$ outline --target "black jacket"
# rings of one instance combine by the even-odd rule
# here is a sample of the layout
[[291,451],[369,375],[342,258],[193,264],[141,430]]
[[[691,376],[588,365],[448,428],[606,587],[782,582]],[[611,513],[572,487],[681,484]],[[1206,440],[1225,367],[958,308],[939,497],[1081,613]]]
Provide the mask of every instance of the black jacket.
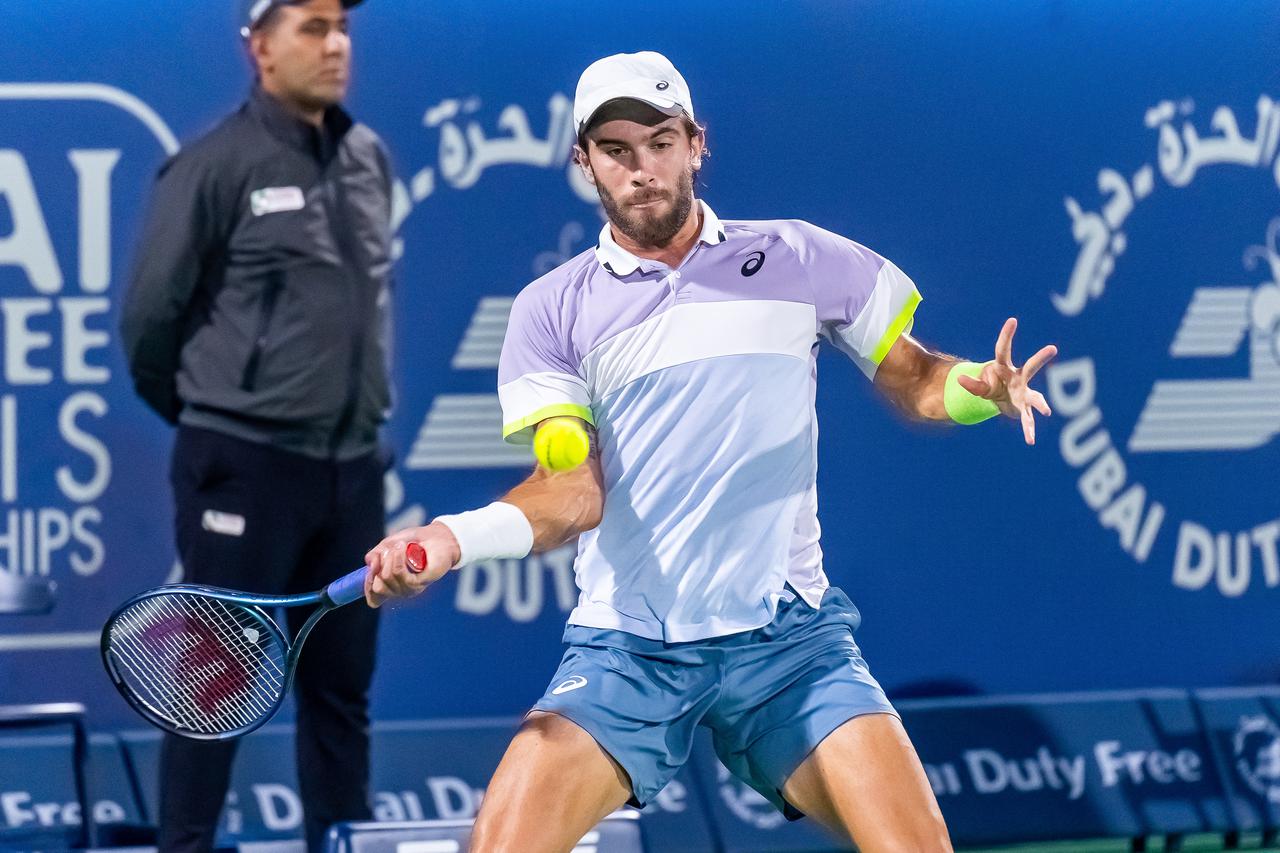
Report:
[[387,155],[376,135],[335,107],[326,113],[323,130],[306,124],[257,87],[246,104],[214,130],[173,157],[160,171],[122,314],[121,332],[138,395],[166,419],[211,429],[319,458],[352,458],[374,449],[391,401],[387,365],[392,175]]

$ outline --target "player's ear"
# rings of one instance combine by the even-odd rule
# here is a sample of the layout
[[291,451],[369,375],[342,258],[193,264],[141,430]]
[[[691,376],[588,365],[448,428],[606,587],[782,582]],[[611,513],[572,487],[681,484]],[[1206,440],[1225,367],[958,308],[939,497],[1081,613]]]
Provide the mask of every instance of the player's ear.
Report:
[[705,145],[705,133],[700,130],[696,136],[691,137],[690,141],[691,149],[691,165],[694,171],[699,170],[702,166],[703,156],[710,155]]
[[573,147],[573,157],[574,161],[580,169],[585,178],[592,186],[596,186],[596,180],[586,150],[581,146],[576,143]]

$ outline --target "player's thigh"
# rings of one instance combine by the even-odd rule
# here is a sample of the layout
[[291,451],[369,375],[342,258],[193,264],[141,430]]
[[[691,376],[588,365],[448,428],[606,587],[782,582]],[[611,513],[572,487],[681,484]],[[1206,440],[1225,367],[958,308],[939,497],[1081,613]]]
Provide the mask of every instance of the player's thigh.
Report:
[[490,853],[494,851],[521,851],[525,853],[567,853],[601,820],[627,802],[633,792],[626,773],[585,730],[559,714],[534,711],[529,715],[507,750],[486,791],[471,840],[471,853]]
[[863,853],[882,851],[951,851],[943,818],[920,761],[899,719],[890,713],[860,714],[842,725],[822,741],[789,778],[782,789],[786,800],[831,828],[849,835]]

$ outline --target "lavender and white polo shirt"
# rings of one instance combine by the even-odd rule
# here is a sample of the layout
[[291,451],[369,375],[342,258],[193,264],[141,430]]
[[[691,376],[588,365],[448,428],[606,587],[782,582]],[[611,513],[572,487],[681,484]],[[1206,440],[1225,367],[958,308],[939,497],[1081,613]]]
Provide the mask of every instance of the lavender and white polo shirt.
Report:
[[528,285],[514,301],[498,371],[506,441],[527,444],[541,419],[574,414],[597,427],[605,484],[605,506],[600,527],[581,535],[575,570],[580,597],[568,623],[627,632],[669,642],[691,641],[758,628],[771,622],[787,581],[815,608],[828,584],[822,565],[816,495],[816,346],[823,337],[850,356],[869,378],[911,321],[920,297],[912,281],[888,260],[849,240],[800,220],[722,221],[703,202],[700,241],[677,269],[631,255],[616,244],[606,223],[596,246]]

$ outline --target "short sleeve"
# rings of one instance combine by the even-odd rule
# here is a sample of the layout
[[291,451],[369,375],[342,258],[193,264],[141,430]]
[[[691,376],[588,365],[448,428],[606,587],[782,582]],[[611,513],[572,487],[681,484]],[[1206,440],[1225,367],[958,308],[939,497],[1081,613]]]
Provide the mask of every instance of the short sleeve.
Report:
[[543,289],[530,287],[517,296],[510,315],[500,358],[498,392],[503,415],[503,439],[511,444],[530,444],[538,422],[551,417],[570,415],[581,418],[594,426],[588,389],[571,352],[567,336],[561,333],[559,311]]
[[913,281],[893,263],[860,244],[809,224],[802,234],[806,266],[810,273],[817,313],[822,332],[835,346],[851,358],[868,378],[873,378],[877,369],[897,339],[911,328],[916,310],[922,299]]

